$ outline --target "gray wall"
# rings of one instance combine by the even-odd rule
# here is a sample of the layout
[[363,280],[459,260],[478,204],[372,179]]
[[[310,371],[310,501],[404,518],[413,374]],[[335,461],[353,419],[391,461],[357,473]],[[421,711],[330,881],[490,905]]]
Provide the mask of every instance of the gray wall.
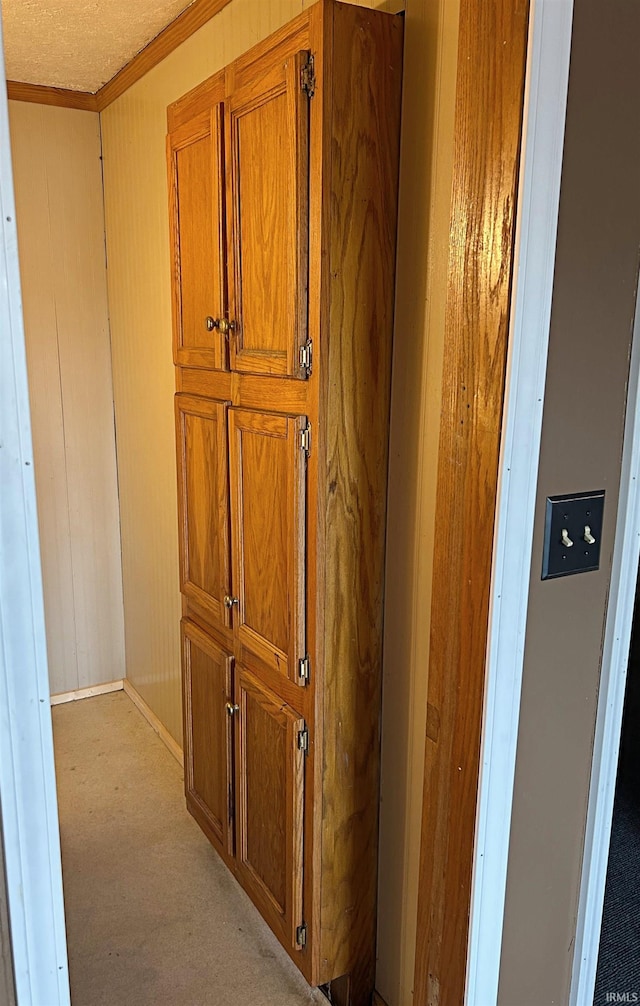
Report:
[[[625,402],[640,241],[640,2],[629,0],[576,0],[575,9],[548,370],[531,578],[499,998],[499,1006],[538,1006],[568,1002],[597,700],[603,630],[609,584],[620,471]],[[601,488],[607,490],[600,571],[540,582],[545,496]]]

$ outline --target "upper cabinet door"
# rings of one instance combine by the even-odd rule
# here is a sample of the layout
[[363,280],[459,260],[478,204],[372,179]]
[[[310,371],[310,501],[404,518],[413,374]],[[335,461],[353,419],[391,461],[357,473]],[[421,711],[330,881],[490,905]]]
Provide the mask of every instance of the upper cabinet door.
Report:
[[307,341],[308,287],[309,99],[301,86],[301,71],[309,55],[305,52],[284,54],[279,60],[277,52],[255,62],[255,83],[243,86],[230,96],[227,130],[229,161],[227,168],[230,244],[233,249],[233,268],[229,268],[231,333],[230,350],[232,368],[249,373],[302,377],[308,372],[300,366],[300,347]]
[[237,602],[233,613],[234,631],[240,644],[270,667],[297,683],[301,683],[298,672],[298,661],[305,656],[304,588],[305,582],[305,504],[306,456],[300,445],[300,433],[304,422],[301,418],[233,409],[229,409],[229,433],[231,480],[233,581]]
[[226,403],[184,395],[175,395],[180,535],[180,561],[181,589],[185,596],[198,604],[206,613],[211,624],[229,626],[229,610],[225,602],[230,592],[230,542],[229,519]]
[[222,104],[217,104],[211,109],[197,116],[169,135],[168,140],[171,243],[174,275],[173,292],[174,361],[178,366],[222,369],[227,367],[226,313],[227,309],[226,280],[223,147],[224,133]]

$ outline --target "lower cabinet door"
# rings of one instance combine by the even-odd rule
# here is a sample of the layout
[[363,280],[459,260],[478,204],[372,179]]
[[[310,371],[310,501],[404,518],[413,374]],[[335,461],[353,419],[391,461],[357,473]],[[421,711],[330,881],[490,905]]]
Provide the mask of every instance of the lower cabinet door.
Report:
[[236,679],[236,701],[240,708],[236,724],[237,820],[237,868],[243,884],[271,927],[285,944],[294,947],[298,946],[296,929],[302,924],[304,754],[302,733],[305,728],[304,720],[255,677],[243,668],[239,668]]
[[187,802],[195,817],[213,842],[220,850],[232,855],[234,846],[232,764],[232,724],[234,707],[232,703],[232,681],[233,657],[217,645],[205,632],[188,620],[182,621],[183,665],[185,788]]

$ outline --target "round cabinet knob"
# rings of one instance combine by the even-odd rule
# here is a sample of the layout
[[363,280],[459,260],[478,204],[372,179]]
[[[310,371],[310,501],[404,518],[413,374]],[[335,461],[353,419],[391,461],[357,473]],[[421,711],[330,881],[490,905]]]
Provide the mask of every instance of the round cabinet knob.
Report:
[[219,321],[211,316],[206,316],[205,323],[207,331],[212,331],[219,326]]
[[235,597],[232,597],[228,595],[225,595],[223,601],[224,604],[227,609],[231,609],[235,605],[239,605],[239,599]]
[[222,318],[217,321],[217,326],[220,332],[224,335],[235,329],[235,322]]
[[240,707],[238,704],[227,702],[226,705],[226,710],[229,716],[232,716],[240,711]]

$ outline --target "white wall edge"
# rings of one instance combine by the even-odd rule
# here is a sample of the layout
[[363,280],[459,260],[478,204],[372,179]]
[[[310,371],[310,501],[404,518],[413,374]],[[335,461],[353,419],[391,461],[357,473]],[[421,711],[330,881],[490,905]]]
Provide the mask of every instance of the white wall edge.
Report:
[[465,1002],[470,1006],[492,1006],[497,1002],[525,639],[532,556],[532,544],[553,284],[571,40],[573,0],[533,0],[529,34],[523,146],[517,218],[516,255],[495,532],[485,695]]
[[604,901],[608,858],[612,823],[628,664],[640,550],[640,288],[637,292],[627,399],[621,478],[610,588],[605,629],[597,714],[573,965],[570,1006],[593,1003]]
[[27,376],[23,326],[2,35],[0,23],[0,482],[2,489],[0,497],[0,791],[9,910],[17,1002],[21,1006],[67,1006],[70,1002],[48,675]]

